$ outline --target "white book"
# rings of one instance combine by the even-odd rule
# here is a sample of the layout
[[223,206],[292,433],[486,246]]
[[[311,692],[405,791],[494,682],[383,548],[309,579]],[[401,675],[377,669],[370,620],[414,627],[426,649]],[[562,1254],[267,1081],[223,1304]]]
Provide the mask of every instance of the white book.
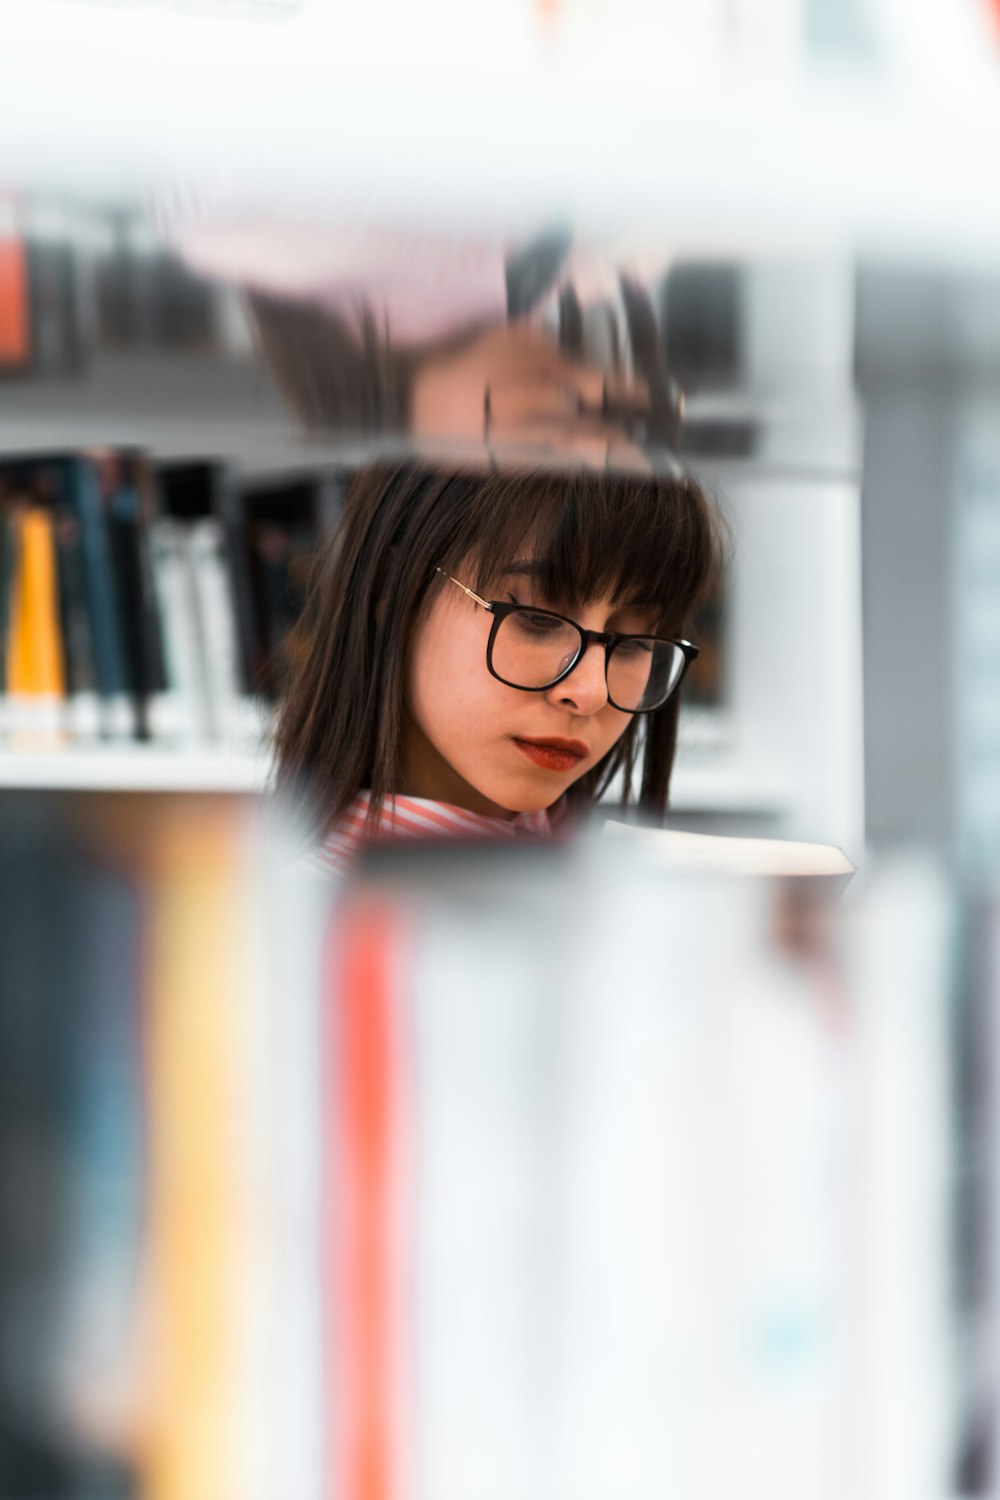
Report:
[[232,747],[258,743],[260,738],[260,722],[256,705],[242,692],[236,617],[222,524],[216,518],[206,517],[191,524],[188,537],[199,621],[210,720],[213,737]]
[[101,737],[116,742],[131,742],[135,740],[137,730],[136,707],[132,698],[126,692],[103,696],[99,699],[98,712]]
[[101,737],[102,723],[100,698],[95,690],[74,692],[69,696],[64,706],[64,719],[67,730],[74,744],[83,745],[97,741]]
[[168,691],[156,697],[151,728],[155,737],[173,739],[182,744],[203,743],[209,738],[208,706],[198,626],[198,613],[193,573],[184,524],[168,518],[155,520],[149,527],[149,546],[155,587],[162,625],[163,645]]
[[855,867],[840,849],[828,844],[773,839],[708,835],[676,830],[643,828],[608,819],[603,830],[611,837],[633,839],[645,855],[668,867],[723,873],[785,877],[795,876],[828,877],[845,883],[855,873]]

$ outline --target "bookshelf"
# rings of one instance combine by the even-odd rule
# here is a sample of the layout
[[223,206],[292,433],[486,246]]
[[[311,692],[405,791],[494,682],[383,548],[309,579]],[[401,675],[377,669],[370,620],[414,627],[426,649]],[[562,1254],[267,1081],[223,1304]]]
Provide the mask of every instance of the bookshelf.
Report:
[[[720,703],[684,706],[671,802],[674,816],[697,825],[821,839],[858,851],[862,840],[859,581],[857,487],[851,478],[777,472],[764,476],[739,465],[716,465],[705,477],[720,497],[734,531],[738,558],[728,590],[724,689]],[[267,709],[244,697],[234,704],[237,719],[217,717],[209,734],[160,735],[151,743],[80,736],[76,744],[61,741],[50,731],[44,749],[29,748],[19,726],[10,725],[6,749],[0,749],[0,788],[253,792],[267,788],[272,766],[262,735]],[[290,444],[284,455],[272,451],[267,468],[257,469],[248,451],[231,467],[201,464],[194,468],[226,474],[226,483],[276,490],[328,483],[335,447],[323,450],[324,463]],[[164,474],[176,473],[173,454],[162,458]]]
[[[720,500],[733,527],[737,556],[731,581],[727,631],[728,678],[721,704],[684,707],[672,798],[673,815],[697,826],[825,840],[858,852],[862,844],[859,580],[857,454],[861,445],[857,412],[849,405],[829,399],[822,410],[785,410],[775,401],[754,411],[763,433],[754,461],[690,461]],[[266,378],[237,361],[203,357],[108,354],[96,355],[84,382],[40,382],[13,387],[0,415],[0,467],[13,453],[84,449],[98,432],[114,443],[142,448],[159,468],[207,459],[239,490],[316,483],[393,444],[364,447],[357,437],[308,442],[290,427]],[[0,751],[0,787],[252,792],[268,785],[268,754],[244,737],[237,748],[104,743],[34,752]],[[727,422],[748,414],[734,399],[707,395],[691,401],[692,421]]]
[[[0,750],[0,789],[66,790],[89,791],[105,790],[181,792],[255,792],[267,790],[272,772],[271,758],[263,748],[259,753],[204,749],[186,751],[139,746],[25,751]],[[735,814],[780,821],[786,808],[787,782],[765,768],[683,765],[675,773],[671,802],[676,814]]]
[[80,748],[33,751],[0,750],[0,788],[14,789],[95,791],[100,790],[184,792],[251,792],[266,789],[271,769],[267,753],[227,752],[221,749],[175,750],[136,745],[127,747],[108,745],[97,748]]

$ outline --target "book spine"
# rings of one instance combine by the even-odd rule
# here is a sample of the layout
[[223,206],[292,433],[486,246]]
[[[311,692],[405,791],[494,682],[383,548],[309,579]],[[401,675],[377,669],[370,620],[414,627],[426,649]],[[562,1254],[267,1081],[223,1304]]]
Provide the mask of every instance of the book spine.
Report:
[[297,504],[289,497],[286,511],[272,503],[264,513],[250,519],[247,531],[255,593],[263,626],[264,652],[258,676],[260,691],[270,699],[279,698],[287,671],[293,663],[294,634],[304,600],[306,581],[314,554],[317,536],[316,500],[314,495],[307,502],[300,496]]
[[222,523],[212,517],[193,522],[188,537],[197,602],[199,627],[213,736],[229,745],[246,737],[247,725],[255,721],[245,713],[240,671],[236,619]]
[[166,687],[152,705],[151,730],[155,738],[190,744],[207,740],[209,732],[208,704],[198,627],[194,577],[183,523],[167,518],[160,518],[150,525],[148,538],[152,576],[162,629]]
[[237,636],[240,689],[246,696],[254,693],[258,666],[263,650],[260,621],[255,606],[249,558],[246,541],[245,508],[242,495],[230,476],[222,476],[218,488],[218,503],[223,532],[228,573],[230,581]]
[[7,687],[7,645],[9,636],[10,606],[14,572],[16,564],[16,539],[11,516],[4,506],[0,511],[0,745],[5,744],[9,726],[9,713]]
[[331,938],[328,961],[329,1031],[324,1039],[328,1130],[325,1255],[328,1268],[327,1345],[328,1494],[377,1496],[397,1500],[404,1494],[402,1468],[407,1424],[403,1369],[406,1365],[407,1273],[402,1205],[405,1198],[403,1134],[404,1067],[400,1035],[405,1004],[400,977],[409,964],[411,937],[405,918],[387,905],[361,900],[352,907]]
[[237,1374],[241,1367],[240,1290],[243,1247],[235,1191],[241,1099],[233,1061],[239,1052],[241,1011],[234,957],[238,903],[233,898],[237,877],[231,812],[181,806],[155,842],[146,945],[148,969],[147,1078],[148,1164],[146,1314],[156,1365],[157,1391],[141,1456],[141,1493],[151,1500],[171,1500],[240,1494],[235,1478],[242,1436],[235,1421]]
[[120,1411],[127,1398],[121,1383],[132,1349],[135,1287],[142,1255],[144,1146],[140,1026],[143,1007],[143,904],[134,870],[84,856],[77,861],[73,879],[73,958],[67,967],[65,1032],[71,1058],[65,1115],[67,1131],[66,1161],[69,1202],[65,1255],[67,1279],[65,1380],[71,1409],[83,1414]]
[[30,1472],[53,1473],[55,1456],[51,1439],[56,1373],[63,1354],[58,1300],[65,1283],[60,1271],[62,1225],[66,1223],[67,1201],[60,1154],[64,1144],[62,1083],[71,1065],[66,1037],[67,990],[76,957],[65,849],[24,804],[7,802],[4,812],[4,836],[0,843],[0,1000],[0,1283],[0,1324],[7,1344],[16,1329],[20,1331],[17,1362],[5,1358],[0,1373],[2,1399],[4,1490],[31,1490]]
[[93,634],[87,596],[85,567],[79,518],[64,494],[59,493],[55,502],[54,521],[61,623],[67,680],[66,726],[74,741],[84,742],[96,739],[100,732],[100,716]]
[[121,616],[100,489],[100,478],[96,464],[90,456],[84,456],[70,461],[70,474],[74,504],[80,522],[88,601],[93,634],[98,691],[100,696],[102,727],[105,734],[112,739],[131,738],[135,729],[134,713],[129,697],[120,622]]
[[7,655],[7,677],[12,733],[19,747],[36,749],[59,743],[65,680],[59,618],[57,577],[52,516],[38,506],[29,506],[16,512],[13,519],[18,545],[18,562],[13,585]]
[[150,705],[153,695],[163,690],[163,670],[160,631],[148,555],[147,541],[134,474],[126,471],[135,467],[133,460],[121,459],[109,487],[107,520],[111,554],[116,573],[121,635],[130,689],[134,704],[138,738],[151,739]]
[[150,736],[156,739],[159,719],[159,704],[168,691],[163,625],[155,583],[150,545],[149,528],[156,518],[156,489],[150,466],[144,459],[135,462],[135,480],[137,501],[135,534],[137,575],[140,601],[140,625],[145,679],[147,690],[147,722]]
[[31,337],[27,254],[19,229],[16,210],[6,197],[0,197],[0,370],[23,370],[29,362]]
[[281,671],[281,653],[287,629],[286,588],[290,546],[287,531],[271,522],[255,522],[248,530],[255,592],[261,629],[262,649],[256,672],[255,687],[266,698],[272,700],[277,697]]

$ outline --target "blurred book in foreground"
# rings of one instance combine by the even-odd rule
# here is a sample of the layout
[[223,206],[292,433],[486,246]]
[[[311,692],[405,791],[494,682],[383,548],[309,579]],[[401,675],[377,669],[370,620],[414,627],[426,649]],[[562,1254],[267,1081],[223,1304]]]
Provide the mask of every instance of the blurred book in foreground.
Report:
[[948,1494],[953,1428],[949,1026],[952,940],[946,892],[934,870],[866,868],[855,904],[815,903],[811,928],[789,922],[787,889],[774,879],[693,879],[619,837],[563,844],[377,843],[335,889],[301,864],[301,830],[276,818],[278,803],[231,797],[4,793],[0,798],[0,1441],[4,1493],[28,1500],[194,1500],[217,1495],[288,1499],[597,1500],[610,1492],[707,1500],[823,1500]]
[[603,826],[609,835],[636,839],[645,856],[672,867],[702,870],[709,873],[786,877],[823,877],[835,882],[837,891],[845,887],[856,868],[840,849],[827,844],[761,838],[731,837],[637,827],[608,819]]

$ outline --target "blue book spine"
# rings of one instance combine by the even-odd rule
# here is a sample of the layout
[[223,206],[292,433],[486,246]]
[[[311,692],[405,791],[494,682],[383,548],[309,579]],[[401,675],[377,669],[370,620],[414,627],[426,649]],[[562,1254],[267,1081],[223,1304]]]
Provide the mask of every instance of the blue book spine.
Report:
[[120,627],[121,615],[97,468],[91,460],[81,457],[68,461],[69,488],[80,522],[87,596],[92,628],[98,690],[102,696],[109,697],[126,693],[128,688],[124,649]]

